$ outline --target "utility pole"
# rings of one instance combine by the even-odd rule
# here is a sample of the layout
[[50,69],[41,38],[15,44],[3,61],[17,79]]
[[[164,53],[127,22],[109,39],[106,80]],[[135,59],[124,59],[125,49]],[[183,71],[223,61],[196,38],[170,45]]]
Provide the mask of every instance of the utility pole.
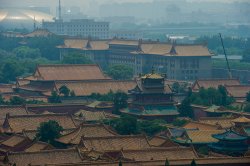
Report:
[[222,37],[221,33],[220,32],[219,34],[221,41],[224,53],[226,59],[228,71],[229,79],[232,79],[232,75],[231,70],[228,59],[225,49]]

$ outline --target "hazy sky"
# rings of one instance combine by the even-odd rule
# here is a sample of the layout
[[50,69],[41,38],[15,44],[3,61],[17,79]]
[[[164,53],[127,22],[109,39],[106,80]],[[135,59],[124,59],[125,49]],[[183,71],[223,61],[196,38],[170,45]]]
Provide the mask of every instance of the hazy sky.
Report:
[[[66,6],[70,7],[72,6],[76,6],[80,7],[83,12],[84,13],[88,15],[94,15],[99,12],[98,11],[98,7],[102,4],[118,3],[131,2],[143,2],[162,1],[170,1],[168,0],[61,0],[62,6]],[[51,11],[51,14],[55,15],[55,10],[58,5],[58,0],[0,0],[0,8],[11,7],[24,7],[35,6],[50,7]],[[231,2],[238,1],[250,2],[250,0],[188,0],[186,1],[193,2],[198,2],[196,1],[203,2],[207,1],[214,2]],[[174,0],[177,1],[179,0]]]
[[[49,6],[54,7],[58,4],[58,0],[0,0],[0,6],[39,6],[46,6],[51,5]],[[61,0],[62,4],[66,5],[64,6],[71,5],[80,5],[82,6],[87,5],[87,7],[90,3],[94,4],[93,3],[99,4],[117,2],[117,3],[130,2],[146,2],[155,1],[153,0]],[[225,2],[240,1],[249,2],[250,0],[186,0],[189,1],[202,1],[200,2],[208,1],[221,2]],[[166,1],[168,0],[163,0]],[[177,1],[179,0],[175,0]]]

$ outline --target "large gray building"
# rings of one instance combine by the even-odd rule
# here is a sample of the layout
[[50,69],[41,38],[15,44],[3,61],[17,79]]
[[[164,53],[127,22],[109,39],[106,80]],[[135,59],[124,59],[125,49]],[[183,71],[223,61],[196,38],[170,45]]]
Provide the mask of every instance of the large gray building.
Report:
[[61,35],[76,36],[87,37],[91,36],[91,38],[102,39],[108,39],[109,37],[109,22],[98,22],[91,19],[74,19],[67,22],[63,21],[62,19],[58,19],[53,22],[43,22],[42,27],[43,25],[43,28],[48,30],[56,34]]
[[212,64],[211,57],[212,55],[209,51],[206,45],[198,44],[187,44],[163,43],[155,41],[129,40],[122,40],[118,39],[108,40],[103,40],[95,41],[97,40],[79,39],[65,39],[64,45],[57,47],[61,49],[62,55],[70,51],[78,51],[84,55],[82,56],[88,56],[96,63],[103,67],[111,65],[120,64],[129,66],[134,69],[134,74],[138,75],[142,73],[147,73],[151,71],[153,66],[159,73],[166,73],[169,79],[186,80],[193,80],[205,78],[211,78]]

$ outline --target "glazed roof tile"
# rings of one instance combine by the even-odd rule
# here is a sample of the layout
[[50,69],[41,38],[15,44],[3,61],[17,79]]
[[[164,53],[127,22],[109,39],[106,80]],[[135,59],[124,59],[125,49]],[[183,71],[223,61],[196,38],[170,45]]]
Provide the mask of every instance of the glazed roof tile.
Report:
[[140,150],[123,150],[122,153],[124,158],[133,160],[138,161],[143,161],[162,160],[166,160],[167,157],[169,159],[167,160],[180,159],[184,159],[197,158],[197,156],[195,152],[194,152],[192,148],[170,147],[172,148],[155,148]]
[[55,164],[78,163],[82,161],[82,159],[77,149],[66,149],[64,150],[49,150],[37,152],[21,152],[9,153],[8,157],[9,163],[15,164],[19,166],[35,165]]
[[115,92],[119,90],[124,92],[127,93],[128,91],[129,90],[135,87],[136,83],[135,81],[123,81],[105,80],[91,80],[87,81],[57,81],[56,80],[55,85],[58,90],[61,86],[66,85],[69,89],[74,91],[77,97],[78,96],[88,96],[92,94],[92,93],[96,93],[105,94],[111,91]]
[[36,70],[34,77],[35,77],[39,80],[84,80],[103,79],[111,79],[107,77],[103,74],[103,73],[98,65],[39,65]]
[[40,123],[50,121],[48,120],[53,120],[58,122],[61,127],[62,125],[63,129],[69,129],[76,128],[76,126],[71,116],[66,114],[46,114],[44,115],[18,115],[14,116],[10,115],[11,116],[6,116],[5,122],[4,123],[4,127],[3,127],[6,132],[11,132],[20,133],[24,130],[37,130],[38,126],[39,128]]
[[60,142],[66,144],[76,144],[76,145],[80,143],[82,137],[103,137],[112,136],[116,136],[117,134],[106,126],[105,126],[101,124],[81,124],[78,128],[67,134],[61,136],[58,140]]
[[99,151],[115,151],[123,149],[126,150],[132,150],[149,148],[150,146],[146,137],[142,135],[138,135],[132,136],[120,136],[102,137],[97,137],[87,138],[83,137],[81,141],[82,141],[83,149],[89,150],[92,149]]

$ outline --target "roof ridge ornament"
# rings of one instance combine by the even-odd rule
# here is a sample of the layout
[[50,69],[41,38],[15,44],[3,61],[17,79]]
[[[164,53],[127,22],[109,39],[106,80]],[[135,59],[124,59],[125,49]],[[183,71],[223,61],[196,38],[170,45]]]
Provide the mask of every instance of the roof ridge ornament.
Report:
[[141,47],[142,43],[142,39],[139,39],[138,41],[138,45],[137,52],[143,53],[143,51]]
[[92,48],[91,43],[91,36],[88,36],[88,38],[86,46],[87,49],[91,49]]
[[172,44],[172,46],[170,52],[171,55],[176,55],[177,53],[175,48],[176,44],[176,43],[175,39]]

